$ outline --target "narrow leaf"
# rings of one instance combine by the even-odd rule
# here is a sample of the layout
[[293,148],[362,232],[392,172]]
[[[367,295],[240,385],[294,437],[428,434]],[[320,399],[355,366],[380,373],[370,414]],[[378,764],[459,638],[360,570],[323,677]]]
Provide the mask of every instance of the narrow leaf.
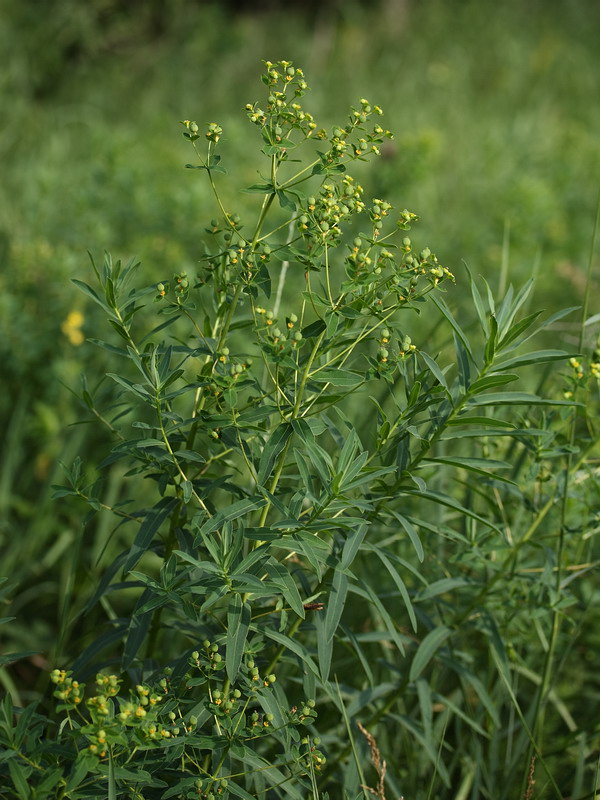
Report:
[[486,365],[489,365],[493,362],[496,348],[498,329],[498,324],[495,316],[490,314],[489,323],[489,334],[486,343],[484,353],[484,360]]
[[420,491],[407,489],[403,489],[404,493],[430,500],[433,502],[443,505],[458,511],[461,515],[465,515],[477,520],[498,533],[501,533],[498,527],[493,523],[462,505],[457,501],[447,495],[429,490],[425,491]]
[[329,383],[334,386],[339,386],[349,388],[355,387],[361,384],[364,380],[364,376],[349,370],[334,368],[336,367],[324,367],[309,376],[311,381],[319,383]]
[[494,368],[496,372],[528,365],[567,359],[570,354],[561,350],[538,350],[508,360],[495,365]]
[[348,590],[349,583],[348,578],[341,568],[334,569],[334,575],[329,595],[325,620],[326,639],[329,643],[332,640],[340,622],[344,607]]
[[443,388],[449,393],[450,391],[444,374],[433,358],[423,351],[420,351],[420,355],[423,359],[427,365],[429,369],[438,381]]
[[570,401],[548,399],[540,397],[536,395],[523,392],[501,392],[497,393],[491,393],[474,398],[468,402],[470,406],[506,405],[547,405],[551,406],[556,405],[572,406],[581,404]]
[[246,643],[251,617],[250,605],[243,602],[241,596],[236,593],[232,597],[229,603],[227,614],[226,664],[226,669],[229,680],[233,683],[236,679]]
[[293,431],[291,424],[286,421],[277,426],[267,441],[263,450],[260,460],[258,472],[258,484],[264,486],[266,481],[270,476],[277,458],[284,448]]
[[304,619],[305,613],[303,603],[293,578],[286,567],[273,559],[273,560],[265,565],[266,569],[273,581],[280,589],[284,597],[297,615]]
[[202,542],[203,538],[214,532],[222,527],[224,523],[232,521],[248,513],[261,508],[266,504],[266,500],[261,497],[254,497],[241,500],[234,503],[216,514],[202,525],[193,545],[196,547]]
[[159,503],[145,515],[144,520],[140,526],[123,567],[123,572],[127,573],[135,566],[143,554],[149,549],[153,539],[162,524],[168,517],[179,502],[177,498],[170,497],[166,497],[161,499]]
[[433,293],[429,296],[448,321],[463,344],[472,361],[473,358],[470,344],[465,334],[460,327],[443,299]]
[[416,681],[436,652],[452,634],[452,630],[444,626],[440,626],[430,631],[420,644],[414,657],[411,666],[408,679],[412,682]]

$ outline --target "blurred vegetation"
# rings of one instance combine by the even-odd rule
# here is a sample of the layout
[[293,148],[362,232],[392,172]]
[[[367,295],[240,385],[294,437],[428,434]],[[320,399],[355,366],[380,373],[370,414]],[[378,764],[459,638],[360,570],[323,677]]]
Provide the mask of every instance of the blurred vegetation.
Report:
[[[98,431],[69,424],[86,419],[85,407],[73,396],[84,368],[93,384],[103,375],[103,357],[91,344],[80,344],[95,313],[68,280],[88,276],[87,248],[96,255],[108,248],[118,257],[138,256],[148,283],[185,268],[193,272],[202,252],[203,224],[214,213],[204,182],[182,168],[189,157],[178,128],[179,119],[216,120],[225,128],[221,149],[229,164],[252,184],[261,165],[246,157],[245,140],[255,134],[234,110],[256,98],[249,80],[263,58],[288,58],[303,66],[309,82],[319,87],[306,102],[321,125],[327,126],[362,95],[381,105],[395,138],[384,153],[377,185],[366,185],[366,196],[383,194],[424,217],[418,234],[459,277],[453,303],[461,301],[461,260],[496,285],[538,275],[537,306],[551,310],[580,303],[593,224],[600,171],[600,62],[597,44],[600,4],[579,0],[488,3],[480,0],[382,0],[378,3],[262,4],[208,3],[185,0],[44,0],[4,0],[0,14],[0,48],[4,55],[0,94],[6,122],[0,134],[3,186],[0,196],[0,343],[4,390],[0,397],[3,460],[0,469],[0,541],[15,600],[11,613],[31,624],[12,627],[11,650],[37,646],[50,660],[60,655],[66,633],[55,629],[61,606],[74,592],[69,563],[87,543],[81,538],[80,510],[49,502],[49,484],[59,482],[57,460],[71,461],[76,453],[101,446]],[[0,671],[5,686],[26,699],[34,694],[40,660]],[[97,581],[102,542],[110,533],[108,522],[94,540],[95,549],[83,581]],[[240,212],[256,198],[243,194],[228,200]]]

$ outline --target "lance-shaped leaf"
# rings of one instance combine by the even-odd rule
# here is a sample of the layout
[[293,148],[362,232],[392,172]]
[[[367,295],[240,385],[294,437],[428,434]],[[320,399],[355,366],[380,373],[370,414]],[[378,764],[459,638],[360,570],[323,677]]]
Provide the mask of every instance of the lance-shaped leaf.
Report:
[[202,525],[194,542],[195,548],[210,534],[219,529],[226,523],[234,520],[246,514],[263,507],[267,503],[264,498],[255,496],[238,501],[218,512]]
[[419,354],[425,362],[428,368],[444,389],[449,393],[450,391],[444,373],[432,357],[423,351],[421,350]]
[[270,476],[278,456],[283,450],[293,431],[291,424],[286,422],[277,426],[267,441],[263,450],[260,460],[258,471],[258,484],[263,487],[266,481]]
[[168,517],[179,502],[177,498],[169,497],[165,497],[152,509],[146,513],[144,520],[140,526],[124,565],[123,572],[127,573],[135,566],[143,554],[149,549],[153,539],[162,524]]
[[325,620],[325,630],[326,640],[328,643],[332,641],[341,619],[344,608],[348,590],[349,583],[347,575],[340,568],[334,569],[334,575],[328,598],[327,608]]
[[303,618],[305,617],[305,613],[303,603],[293,578],[285,566],[284,566],[274,559],[266,564],[265,567],[274,584],[278,586],[284,597],[296,614]]
[[493,523],[462,505],[460,503],[449,496],[441,493],[427,490],[421,491],[406,489],[402,489],[404,493],[424,498],[453,509],[480,522],[499,533],[501,533],[500,529]]
[[339,386],[349,388],[356,387],[364,381],[364,376],[348,370],[331,367],[324,367],[309,376],[311,381],[319,383],[329,383],[334,386]]
[[540,350],[524,354],[494,365],[495,371],[503,371],[508,369],[512,369],[523,366],[567,359],[571,355],[566,352],[561,350]]
[[464,346],[471,360],[473,360],[472,350],[469,342],[465,334],[455,319],[445,302],[442,298],[432,293],[430,296],[431,299],[451,325],[456,334]]
[[409,679],[412,682],[416,681],[436,652],[450,636],[452,632],[447,626],[441,626],[434,629],[427,634],[420,644],[414,657],[410,668]]
[[241,595],[236,593],[232,597],[229,603],[227,613],[226,664],[226,669],[229,680],[233,683],[237,677],[247,638],[251,617],[250,605],[242,601]]

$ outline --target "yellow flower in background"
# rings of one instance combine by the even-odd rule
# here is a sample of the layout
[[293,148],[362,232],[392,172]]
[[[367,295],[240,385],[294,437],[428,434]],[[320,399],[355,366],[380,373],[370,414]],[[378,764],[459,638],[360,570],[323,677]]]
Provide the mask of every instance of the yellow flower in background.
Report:
[[61,325],[61,329],[63,333],[69,340],[72,345],[79,346],[84,342],[85,337],[81,329],[84,322],[84,315],[79,311],[71,311]]

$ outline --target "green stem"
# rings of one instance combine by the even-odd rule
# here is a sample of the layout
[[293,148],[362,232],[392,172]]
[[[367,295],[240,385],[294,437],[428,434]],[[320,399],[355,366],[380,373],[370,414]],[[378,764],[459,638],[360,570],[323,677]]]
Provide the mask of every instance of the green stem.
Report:
[[[322,331],[315,343],[305,366],[300,384],[296,396],[294,407],[289,420],[297,419],[311,367],[318,353],[319,348],[325,335],[325,331]],[[279,457],[278,462],[269,491],[274,494],[283,471],[287,454],[291,440],[291,436],[286,443],[282,452]],[[258,524],[258,527],[264,527],[271,507],[271,503],[269,500],[262,509]],[[257,541],[254,548],[260,546],[263,542]]]
[[[216,320],[213,330],[213,337],[219,333],[216,349],[218,353],[224,345],[231,326],[236,309],[244,287],[242,283],[238,283],[236,287],[228,309],[222,327],[219,325],[220,319]],[[250,246],[252,250],[255,246],[259,239],[262,228],[270,207],[276,194],[265,196]],[[191,426],[186,442],[186,446],[189,450],[193,448],[199,423],[197,419]],[[209,170],[208,169],[209,178],[219,205],[229,223],[228,218],[224,210]],[[277,165],[275,157],[273,157],[271,169],[273,178],[275,180]],[[195,405],[194,416],[200,410]],[[234,230],[236,226],[231,223]]]
[[[183,470],[171,445],[166,431],[164,426],[160,398],[156,397],[156,409],[161,435],[166,448],[171,457],[176,468],[182,480],[191,484],[186,474]],[[207,513],[209,517],[212,515],[204,502],[197,493],[192,485],[192,489],[191,494],[202,509]]]

